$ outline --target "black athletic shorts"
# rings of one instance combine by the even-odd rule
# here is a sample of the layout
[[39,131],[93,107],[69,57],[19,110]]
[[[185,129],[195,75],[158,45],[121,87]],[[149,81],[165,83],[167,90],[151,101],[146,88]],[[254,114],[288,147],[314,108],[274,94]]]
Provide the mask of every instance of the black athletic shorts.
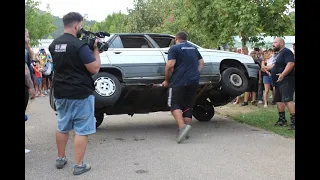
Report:
[[42,78],[45,79],[43,78],[48,78],[51,82],[52,80],[52,72],[50,75],[46,75],[42,74]]
[[295,82],[295,76],[288,76],[280,82],[277,83],[275,87],[275,102],[289,102],[294,100]]
[[250,79],[249,77],[248,83],[248,87],[246,91],[247,92],[258,92],[259,81],[258,78],[255,78],[251,77]]
[[196,99],[198,85],[197,84],[195,85],[188,85],[186,86],[169,88],[168,101],[168,106],[169,106],[171,111],[178,109],[184,111],[188,109],[191,110],[195,102],[195,98]]

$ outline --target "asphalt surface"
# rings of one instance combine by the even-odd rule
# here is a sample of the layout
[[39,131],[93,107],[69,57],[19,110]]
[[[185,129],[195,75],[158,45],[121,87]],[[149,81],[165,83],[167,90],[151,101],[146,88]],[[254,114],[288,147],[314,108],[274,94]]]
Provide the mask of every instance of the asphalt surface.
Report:
[[96,134],[90,136],[84,163],[91,163],[92,169],[88,172],[76,177],[72,175],[74,160],[73,145],[74,133],[71,132],[66,154],[70,162],[61,170],[55,169],[55,161],[57,154],[55,141],[56,119],[55,113],[49,106],[48,96],[36,99],[31,102],[27,112],[29,119],[25,124],[25,138],[26,148],[32,151],[25,155],[25,180],[67,180],[71,179],[88,180],[252,180],[295,180],[295,140],[286,138],[227,119],[220,115],[216,115],[211,122],[201,123],[195,120],[192,125],[191,135],[190,139],[180,145],[175,142],[176,132],[176,124],[169,112],[163,112],[131,116],[125,115],[109,116],[105,118],[103,123],[97,130]]

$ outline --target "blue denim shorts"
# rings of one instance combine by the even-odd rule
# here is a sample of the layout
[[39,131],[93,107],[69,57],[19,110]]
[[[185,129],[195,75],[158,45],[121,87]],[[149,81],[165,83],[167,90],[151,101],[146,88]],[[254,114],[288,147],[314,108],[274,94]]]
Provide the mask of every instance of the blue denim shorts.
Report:
[[96,120],[94,114],[94,97],[95,96],[91,95],[84,99],[56,99],[55,97],[54,101],[56,106],[58,121],[57,128],[60,133],[67,133],[73,130],[74,130],[77,135],[87,135],[92,134],[96,132]]
[[41,85],[42,83],[42,77],[36,77],[36,85]]
[[273,86],[273,82],[271,76],[263,76],[263,84],[268,84],[272,86]]

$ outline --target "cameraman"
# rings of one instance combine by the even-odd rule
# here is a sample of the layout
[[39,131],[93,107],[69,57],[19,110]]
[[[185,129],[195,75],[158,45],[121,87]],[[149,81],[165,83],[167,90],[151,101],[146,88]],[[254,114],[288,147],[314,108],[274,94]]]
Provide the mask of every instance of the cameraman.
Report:
[[74,175],[79,175],[90,170],[91,166],[88,164],[83,164],[84,155],[88,141],[88,135],[96,132],[96,121],[94,115],[94,98],[93,94],[94,88],[94,83],[91,76],[99,71],[100,67],[100,60],[99,51],[97,47],[97,40],[95,41],[93,53],[84,41],[80,40],[83,21],[83,16],[76,12],[70,12],[63,17],[64,29],[64,34],[57,38],[50,44],[49,49],[52,56],[54,67],[53,81],[52,84],[54,100],[56,107],[58,123],[57,124],[56,140],[58,152],[58,156],[56,160],[56,168],[61,169],[67,164],[67,159],[65,153],[66,146],[69,136],[69,132],[74,129],[76,134],[74,139],[75,157],[75,164],[73,172]]

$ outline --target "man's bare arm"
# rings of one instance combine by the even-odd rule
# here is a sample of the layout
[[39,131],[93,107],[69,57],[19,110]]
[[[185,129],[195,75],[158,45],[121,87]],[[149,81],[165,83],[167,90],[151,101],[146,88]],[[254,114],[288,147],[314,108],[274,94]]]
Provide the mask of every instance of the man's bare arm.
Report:
[[271,70],[274,66],[274,64],[271,64],[273,65],[265,66],[266,71],[267,70]]
[[265,63],[265,61],[262,61],[261,66],[261,71],[264,72],[267,70]]
[[27,81],[27,84],[29,88],[30,89],[34,90],[34,86],[32,81],[30,72],[29,68],[25,62],[25,77]]
[[35,58],[35,54],[32,49],[29,43],[26,47],[27,47],[27,50],[29,54],[31,60],[34,60]]
[[95,74],[99,72],[101,64],[100,53],[98,49],[94,49],[93,54],[93,55],[95,59],[93,62],[86,64],[85,65],[86,69],[92,74]]
[[292,70],[294,68],[295,64],[294,62],[288,62],[284,70],[281,74],[283,75],[283,77],[287,76]]
[[262,72],[263,71],[259,70],[258,75],[258,79],[261,79]]
[[166,63],[165,70],[165,81],[169,82],[170,79],[173,71],[174,70],[174,66],[176,62],[176,60],[170,60]]
[[198,68],[199,72],[201,72],[204,66],[204,60],[203,59],[199,59],[198,62],[199,63]]

